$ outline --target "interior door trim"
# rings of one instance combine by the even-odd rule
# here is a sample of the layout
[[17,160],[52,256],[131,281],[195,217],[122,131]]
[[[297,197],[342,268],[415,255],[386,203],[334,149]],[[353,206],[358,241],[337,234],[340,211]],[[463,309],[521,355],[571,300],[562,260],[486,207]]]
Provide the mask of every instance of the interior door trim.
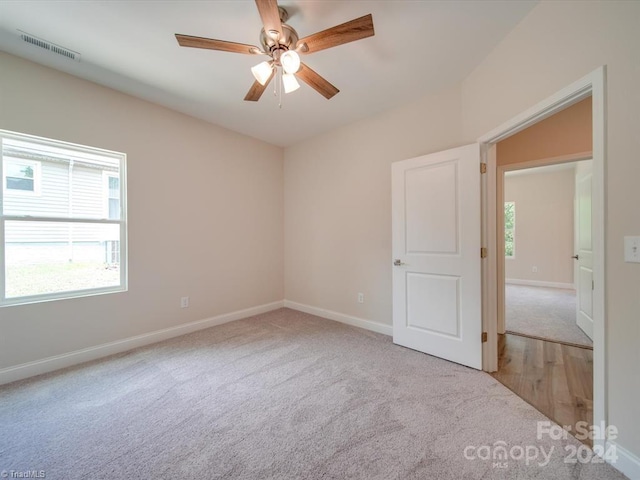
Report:
[[[593,192],[594,299],[594,385],[593,424],[608,423],[607,370],[605,299],[606,295],[605,272],[605,175],[606,153],[606,66],[601,66],[582,78],[477,139],[481,146],[481,161],[487,162],[487,173],[482,182],[482,227],[483,243],[488,249],[488,257],[483,260],[483,330],[488,333],[488,341],[483,344],[483,370],[494,372],[497,368],[497,318],[495,314],[497,307],[497,248],[495,239],[496,223],[496,192],[495,181],[497,173],[495,150],[496,143],[542,120],[587,97],[592,96],[592,122],[593,138],[592,151],[594,183]],[[604,448],[606,441],[599,439],[593,443]]]

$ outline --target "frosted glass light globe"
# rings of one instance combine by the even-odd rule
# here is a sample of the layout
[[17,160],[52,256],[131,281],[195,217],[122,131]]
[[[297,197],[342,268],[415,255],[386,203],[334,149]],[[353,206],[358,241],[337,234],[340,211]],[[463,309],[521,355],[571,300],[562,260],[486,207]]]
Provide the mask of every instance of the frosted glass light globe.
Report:
[[289,50],[282,54],[280,58],[280,62],[286,74],[295,74],[299,70],[300,66],[300,60],[299,56],[294,50]]

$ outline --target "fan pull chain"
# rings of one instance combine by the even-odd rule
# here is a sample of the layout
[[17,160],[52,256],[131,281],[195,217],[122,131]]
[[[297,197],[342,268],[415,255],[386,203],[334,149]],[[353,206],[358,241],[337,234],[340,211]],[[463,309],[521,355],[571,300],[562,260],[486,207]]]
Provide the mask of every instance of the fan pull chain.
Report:
[[274,96],[277,96],[278,75],[278,70],[277,66],[274,66],[275,71],[274,78],[275,76],[274,81],[273,86],[274,84],[274,90],[273,92]]
[[274,96],[278,97],[278,103],[280,110],[282,107],[282,91],[283,85],[282,78],[282,74],[280,70],[277,66],[274,66],[275,71],[274,88]]
[[282,97],[283,99],[282,93],[283,83],[282,76],[283,72],[281,71],[280,70],[279,81],[279,108],[282,109]]
[[278,67],[274,66],[275,71],[273,83],[273,96],[278,98],[278,108],[282,108],[282,90],[283,86],[282,75],[282,70]]

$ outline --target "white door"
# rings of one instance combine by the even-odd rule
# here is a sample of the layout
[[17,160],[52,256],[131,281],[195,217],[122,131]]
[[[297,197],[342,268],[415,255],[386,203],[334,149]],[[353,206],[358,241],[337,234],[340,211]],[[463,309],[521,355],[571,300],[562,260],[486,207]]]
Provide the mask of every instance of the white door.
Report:
[[480,245],[481,226],[479,144],[473,144],[392,164],[392,224],[393,278],[393,340],[397,344],[478,369],[482,368],[481,274]]
[[575,189],[576,193],[575,210],[575,242],[576,248],[574,281],[576,285],[576,318],[577,324],[589,338],[593,339],[593,263],[592,230],[592,160],[578,162],[576,169],[576,182]]

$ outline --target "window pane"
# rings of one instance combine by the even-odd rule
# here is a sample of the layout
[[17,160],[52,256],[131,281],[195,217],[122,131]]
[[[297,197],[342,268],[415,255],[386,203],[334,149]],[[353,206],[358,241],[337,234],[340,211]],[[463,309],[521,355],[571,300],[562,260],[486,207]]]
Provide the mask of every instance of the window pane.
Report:
[[[4,201],[4,214],[75,218],[105,218],[108,198],[120,198],[119,159],[108,156],[67,149],[9,138],[3,140],[3,168],[6,173],[6,184],[8,189],[37,191],[37,195],[7,195]],[[105,188],[104,177],[106,173],[114,176],[116,184],[109,183],[109,188]]]
[[108,209],[109,209],[108,216],[109,219],[119,219],[120,217],[120,203],[119,199],[114,199],[112,198],[108,200],[109,204]]
[[120,252],[119,248],[120,226],[104,224],[7,221],[5,225],[5,249],[6,279],[5,296],[9,298],[116,286],[120,286]]
[[18,178],[33,179],[34,175],[33,167],[19,162],[7,162],[5,169],[6,175],[9,176]]
[[515,202],[505,202],[504,207],[504,216],[505,238],[505,257],[513,257],[514,255],[515,243],[514,239],[515,219]]
[[506,230],[505,233],[505,256],[512,257],[514,254],[514,248],[513,231],[511,230]]
[[515,202],[505,202],[505,229],[513,229],[515,220]]
[[6,181],[6,188],[11,190],[34,191],[34,180],[31,179],[11,177],[7,176]]
[[120,196],[120,191],[119,178],[111,176],[108,177],[109,181],[109,186],[108,184],[109,190],[109,197],[118,199]]

